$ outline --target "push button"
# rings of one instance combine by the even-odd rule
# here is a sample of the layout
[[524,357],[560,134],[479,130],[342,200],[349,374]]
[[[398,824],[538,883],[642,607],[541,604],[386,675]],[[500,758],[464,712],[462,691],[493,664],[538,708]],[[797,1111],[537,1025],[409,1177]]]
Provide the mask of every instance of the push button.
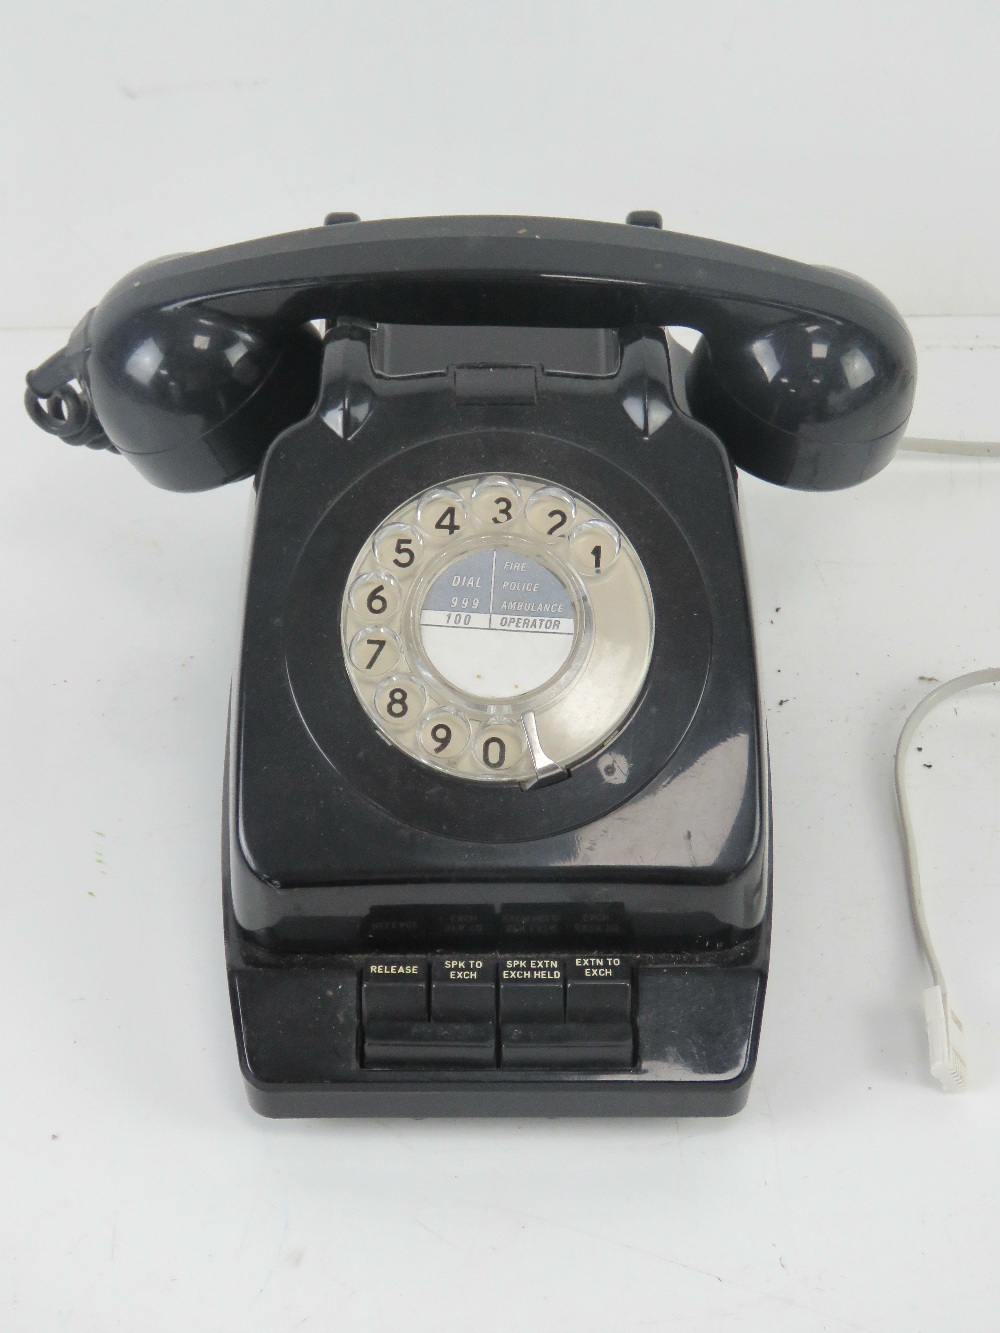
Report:
[[365,1068],[493,1068],[496,1063],[495,1025],[491,1022],[476,1023],[454,1022],[391,1022],[377,1021],[365,1027],[363,1057]]
[[504,1068],[600,1068],[604,1069],[629,1068],[633,1065],[634,1038],[631,1023],[566,1023],[530,1023],[505,1025],[502,1030],[501,1063]]
[[566,991],[566,1017],[568,1022],[629,1022],[631,1015],[631,967],[618,955],[581,955],[568,959]]
[[517,958],[501,958],[499,985],[501,1022],[506,1023],[520,1022],[537,1023],[561,1023],[564,1017],[564,994],[565,968],[562,959],[525,956]]
[[449,957],[434,959],[431,968],[431,1019],[443,1021],[493,1022],[496,1009],[496,964],[494,958],[468,957]]
[[366,963],[362,970],[362,1013],[365,1024],[375,1020],[418,1021],[427,1019],[427,965],[425,960],[405,957],[381,958]]

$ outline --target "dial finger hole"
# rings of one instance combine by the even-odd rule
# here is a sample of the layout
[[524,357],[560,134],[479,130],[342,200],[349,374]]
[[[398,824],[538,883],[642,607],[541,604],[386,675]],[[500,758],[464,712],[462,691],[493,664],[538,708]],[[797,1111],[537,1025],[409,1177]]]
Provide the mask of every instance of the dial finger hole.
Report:
[[350,604],[357,614],[367,619],[383,621],[393,616],[398,609],[400,600],[400,589],[395,579],[388,575],[370,573],[360,576],[352,585],[349,596]]
[[479,764],[487,771],[497,773],[506,771],[516,766],[523,754],[525,741],[523,729],[520,724],[512,720],[501,720],[483,727],[477,734],[474,745],[474,753]]
[[471,495],[470,499],[473,512],[480,522],[492,529],[501,529],[515,520],[521,512],[521,493],[515,483],[508,478],[493,476],[478,482]]
[[572,498],[557,487],[544,487],[536,491],[527,502],[525,512],[528,523],[534,531],[545,537],[554,539],[568,534],[576,516],[576,505]]
[[400,659],[401,653],[401,645],[397,635],[390,629],[378,626],[365,628],[357,634],[350,645],[350,661],[356,669],[372,676],[381,676],[394,670]]
[[570,550],[574,565],[586,577],[599,577],[607,572],[616,560],[621,548],[621,538],[616,528],[603,520],[592,519],[578,525],[571,533],[569,539]]
[[383,681],[376,690],[374,700],[376,711],[387,722],[394,725],[402,725],[413,722],[422,712],[426,697],[423,687],[415,678],[407,675],[394,675]]
[[453,763],[462,755],[469,743],[471,731],[468,721],[459,713],[450,709],[443,709],[430,713],[421,724],[419,735],[419,741],[425,752],[434,758],[447,763]]
[[467,524],[468,512],[465,502],[458,493],[448,488],[438,488],[424,495],[417,505],[417,521],[424,537],[433,545],[441,545],[459,536]]
[[374,538],[373,547],[376,560],[381,567],[398,578],[406,578],[416,569],[419,564],[422,547],[422,539],[418,529],[407,524],[390,524],[379,531]]

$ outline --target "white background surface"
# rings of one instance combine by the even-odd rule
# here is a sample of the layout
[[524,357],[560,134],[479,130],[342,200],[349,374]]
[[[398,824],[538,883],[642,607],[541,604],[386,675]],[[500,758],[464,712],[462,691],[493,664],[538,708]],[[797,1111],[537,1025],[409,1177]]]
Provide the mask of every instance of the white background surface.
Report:
[[[153,255],[310,223],[335,206],[368,215],[518,209],[618,218],[630,207],[659,206],[671,225],[860,270],[912,314],[1000,311],[995,239],[998,10],[984,5],[528,6],[45,6],[4,12],[0,160],[5,191],[0,287],[0,331],[0,824],[4,941],[0,996],[0,1328],[15,1330],[569,1329],[990,1330],[997,1326],[1000,1205],[1000,992],[993,943],[1000,933],[1000,701],[987,689],[928,723],[914,778],[929,892],[946,963],[969,1030],[975,1092],[949,1099],[928,1082],[919,1000],[923,979],[908,926],[891,796],[891,756],[904,715],[936,678],[1000,662],[1000,462],[906,458],[857,491],[809,497],[746,481],[743,496],[775,775],[775,939],[760,1061],[748,1108],[731,1122],[266,1123],[247,1109],[233,1049],[219,922],[218,825],[226,701],[235,634],[247,485],[200,497],[156,493],[120,460],[69,450],[35,432],[19,408],[22,372],[58,346],[59,335],[124,269]],[[1000,319],[915,320],[922,365],[915,434],[999,436]]]
[[366,218],[467,212],[534,213],[622,220],[630,208],[658,208],[667,226],[855,271],[886,290],[905,314],[1000,313],[1000,249],[997,245],[1000,8],[990,0],[721,0],[703,4],[671,0],[512,0],[369,3],[178,0],[166,6],[130,0],[22,0],[1,10],[0,167],[8,191],[0,272],[5,325],[71,324],[126,270],[153,257],[316,224],[331,210],[353,209]]

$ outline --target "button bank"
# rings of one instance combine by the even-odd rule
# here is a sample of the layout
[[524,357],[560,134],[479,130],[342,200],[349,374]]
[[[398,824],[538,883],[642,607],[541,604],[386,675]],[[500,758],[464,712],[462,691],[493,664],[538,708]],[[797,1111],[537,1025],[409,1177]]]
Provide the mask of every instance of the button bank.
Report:
[[634,1055],[632,960],[616,955],[545,956],[526,953],[519,956],[496,955],[381,958],[365,962],[361,970],[361,1053],[365,1068],[472,1068],[476,1067],[614,1069],[632,1067]]

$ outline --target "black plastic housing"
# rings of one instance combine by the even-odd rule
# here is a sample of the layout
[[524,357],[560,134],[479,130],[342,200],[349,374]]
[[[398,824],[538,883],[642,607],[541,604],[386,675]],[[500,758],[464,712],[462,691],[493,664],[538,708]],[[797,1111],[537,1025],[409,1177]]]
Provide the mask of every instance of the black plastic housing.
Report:
[[[729,1114],[744,1103],[755,1061],[767,969],[771,904],[770,794],[733,464],[781,485],[822,491],[857,484],[887,465],[906,428],[915,388],[915,349],[900,316],[880,292],[850,275],[662,230],[658,214],[638,211],[626,225],[527,217],[424,218],[361,223],[352,213],[329,214],[327,226],[149,263],[124,277],[77,326],[65,347],[27,375],[26,407],[37,425],[71,443],[120,451],[156,486],[194,491],[255,474],[257,489],[243,633],[227,754],[224,860],[227,965],[240,1060],[252,1105],[267,1114]],[[447,478],[508,471],[576,488],[623,528],[647,572],[656,615],[646,686],[618,732],[560,782],[531,789],[470,783],[427,768],[381,740],[353,694],[341,655],[339,606],[352,560],[386,513]],[[693,357],[668,356],[665,326],[686,325],[703,335]]]
[[[696,935],[729,941],[759,926],[764,912],[764,775],[751,626],[731,467],[717,440],[675,408],[662,335],[638,332],[624,342],[617,374],[601,378],[539,372],[535,405],[467,404],[456,401],[454,372],[381,380],[372,368],[367,331],[348,329],[328,336],[323,387],[313,416],[276,440],[260,476],[234,719],[231,817],[233,894],[237,921],[260,942],[279,947],[392,947],[394,938],[449,948],[464,942],[448,911],[485,908],[505,939],[501,920],[517,906],[605,904],[633,944],[649,947]],[[577,487],[622,522],[649,575],[658,617],[646,693],[611,747],[619,762],[609,775],[606,751],[580,763],[569,781],[529,793],[507,785],[492,789],[437,775],[382,741],[356,703],[339,651],[340,592],[355,553],[386,512],[442,478],[479,471],[523,471]],[[648,439],[627,409],[651,396],[670,407],[662,426]],[[365,406],[361,427],[346,440],[326,423],[343,421],[344,403]]]
[[359,975],[373,955],[282,955],[260,950],[244,937],[233,920],[226,894],[226,956],[238,1054],[250,1105],[266,1117],[467,1116],[728,1116],[745,1106],[757,1057],[766,986],[770,933],[770,911],[762,928],[745,943],[710,957],[696,953],[633,957],[634,1053],[631,1067],[614,1070],[522,1068],[366,1068],[363,1062]]
[[[380,328],[378,334],[346,324],[328,333],[321,391],[312,415],[275,441],[259,478],[239,675],[234,695],[226,841],[228,958],[237,1037],[251,1102],[266,1114],[727,1114],[743,1104],[753,1066],[766,978],[770,902],[769,790],[732,468],[716,438],[681,412],[673,396],[665,340],[659,329],[584,336],[482,329],[472,354],[495,365],[490,402],[463,390],[461,330]],[[426,486],[477,470],[525,472],[579,488],[622,524],[648,572],[658,615],[650,676],[633,714],[607,749],[577,765],[569,780],[536,790],[472,785],[437,774],[381,741],[356,703],[338,650],[340,594],[356,550],[385,513]],[[375,1068],[368,1063],[358,980],[368,963],[393,957],[431,962],[458,951],[500,960],[511,951],[564,958],[592,950],[616,952],[632,974],[634,1050],[627,1067],[597,1070],[557,1068],[510,1066],[518,1035],[498,1017],[496,1066]],[[503,377],[503,358],[518,359],[535,356],[530,395],[521,374]],[[473,1059],[467,1043],[453,1060]]]

